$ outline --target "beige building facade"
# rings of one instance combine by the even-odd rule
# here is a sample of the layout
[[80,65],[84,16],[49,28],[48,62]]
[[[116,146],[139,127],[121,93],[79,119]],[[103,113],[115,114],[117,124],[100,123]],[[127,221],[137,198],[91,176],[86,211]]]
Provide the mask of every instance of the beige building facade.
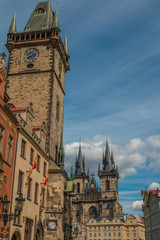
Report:
[[[31,104],[28,108],[11,109],[17,117],[19,122],[17,142],[17,146],[15,160],[15,169],[13,179],[12,202],[11,208],[11,212],[15,214],[13,221],[10,222],[10,240],[18,239],[19,240],[29,240],[27,239],[34,240],[32,239],[40,240],[44,239],[45,218],[45,214],[46,198],[47,193],[46,188],[42,191],[51,159],[50,158],[48,152],[45,147],[46,137],[46,131],[44,123],[41,126],[33,127],[33,122],[34,114]],[[17,203],[16,198],[22,193],[25,200],[21,212],[17,207]],[[35,158],[37,158],[36,168],[33,171],[29,180],[29,175],[33,165]]]
[[127,216],[125,215],[120,217],[115,217],[112,219],[107,218],[109,217],[105,217],[97,219],[90,219],[86,226],[87,228],[87,240],[93,240],[97,239],[106,240],[145,240],[145,227],[143,223],[138,221],[134,216],[131,215]]

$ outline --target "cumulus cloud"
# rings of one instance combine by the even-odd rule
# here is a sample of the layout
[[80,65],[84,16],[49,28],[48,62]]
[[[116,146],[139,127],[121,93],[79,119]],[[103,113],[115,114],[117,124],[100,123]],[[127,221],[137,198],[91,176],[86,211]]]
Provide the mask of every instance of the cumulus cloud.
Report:
[[157,188],[160,189],[160,184],[156,182],[153,182],[151,185],[150,183],[149,190],[157,190]]
[[[112,143],[109,138],[109,142],[110,150],[113,152],[115,161],[118,166],[121,178],[124,178],[126,176],[136,174],[137,168],[141,168],[148,167],[156,170],[160,168],[160,135],[154,135],[156,136],[151,136],[143,140],[139,138],[132,139],[126,146],[122,146],[118,145]],[[82,142],[82,149],[85,156],[86,162],[86,167],[89,167],[91,173],[92,171],[95,175],[97,174],[98,164],[99,162],[102,163],[102,155],[105,148],[105,136],[98,135],[90,139],[84,139]],[[78,155],[79,142],[74,142],[65,145],[65,161],[66,169],[68,173],[72,163],[74,166],[76,156]]]
[[143,200],[139,201],[134,201],[131,206],[130,209],[133,211],[142,211],[142,208]]

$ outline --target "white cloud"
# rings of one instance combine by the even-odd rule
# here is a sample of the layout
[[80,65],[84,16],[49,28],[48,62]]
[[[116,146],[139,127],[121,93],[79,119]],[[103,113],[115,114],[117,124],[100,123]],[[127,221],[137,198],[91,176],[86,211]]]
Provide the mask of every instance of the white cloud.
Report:
[[[113,144],[109,144],[111,150],[114,154],[115,161],[118,166],[121,178],[124,178],[126,176],[136,174],[138,168],[142,168],[147,167],[151,168],[155,170],[160,169],[160,152],[159,154],[160,148],[160,134],[155,136],[151,136],[143,140],[139,138],[132,139],[126,146],[122,146]],[[102,156],[105,146],[105,136],[98,135],[93,137],[92,139],[84,139],[82,143],[82,149],[85,156],[86,162],[86,167],[89,167],[91,173],[97,174],[98,164],[99,162],[102,163]],[[79,142],[74,142],[65,145],[66,165],[68,170],[70,169],[70,165],[75,163],[75,159],[78,152]],[[111,142],[111,140],[108,141]]]
[[131,206],[130,209],[133,211],[141,211],[142,209],[143,200],[139,201],[134,201]]
[[156,182],[153,182],[151,185],[150,183],[149,190],[157,190],[157,188],[160,189],[160,184]]

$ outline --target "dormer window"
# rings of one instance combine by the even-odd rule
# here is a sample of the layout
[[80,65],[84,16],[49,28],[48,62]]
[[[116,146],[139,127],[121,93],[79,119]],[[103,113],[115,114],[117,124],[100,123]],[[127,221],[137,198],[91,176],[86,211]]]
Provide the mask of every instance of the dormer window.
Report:
[[42,8],[38,8],[35,12],[34,15],[41,15],[46,14],[46,10]]
[[46,23],[45,25],[44,23],[42,26],[42,29],[46,29],[47,27]]
[[30,26],[28,25],[27,24],[26,30],[30,30]]

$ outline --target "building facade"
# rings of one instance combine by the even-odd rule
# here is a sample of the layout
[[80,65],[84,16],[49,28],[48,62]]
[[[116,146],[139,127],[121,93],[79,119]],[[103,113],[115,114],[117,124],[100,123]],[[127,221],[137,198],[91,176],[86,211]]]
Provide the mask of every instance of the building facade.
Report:
[[[10,96],[10,103],[14,105],[18,109],[23,108],[21,107],[27,108],[31,101],[34,113],[34,117],[32,123],[34,128],[42,125],[45,121],[46,129],[46,148],[53,160],[50,166],[49,173],[46,204],[46,221],[44,226],[41,220],[41,224],[45,227],[44,231],[45,239],[64,239],[66,230],[69,224],[69,209],[64,206],[69,203],[69,193],[65,190],[67,185],[68,178],[64,168],[63,130],[64,101],[65,91],[65,73],[70,69],[69,64],[69,57],[67,41],[66,35],[63,44],[60,35],[60,29],[58,13],[58,8],[54,13],[51,8],[50,0],[41,2],[38,2],[29,19],[23,31],[19,33],[16,28],[16,14],[14,14],[8,34],[6,46],[9,52],[8,72],[7,81],[7,92]],[[35,227],[35,222],[38,221],[38,212],[37,214],[37,219],[32,219],[32,236],[34,235],[33,230]],[[25,164],[22,173],[26,167],[26,172],[28,169],[28,163]],[[33,202],[33,206],[37,208],[37,212],[39,207]],[[39,173],[37,172],[37,177]]]
[[[5,91],[6,82],[5,73],[5,54],[3,53],[4,54],[0,54],[0,196],[4,198],[6,195],[8,200],[11,202],[11,196],[13,184],[12,179],[14,171],[14,159],[16,147],[17,135],[17,130],[18,122],[16,118],[12,112],[7,104],[9,98]],[[4,222],[0,221],[0,225],[3,226]],[[10,212],[10,206],[9,204],[8,212]],[[0,214],[1,212],[1,207],[0,209]],[[7,225],[8,227],[8,222]]]
[[93,176],[90,179],[89,173],[86,174],[85,167],[85,160],[82,154],[81,144],[79,147],[79,151],[78,156],[75,163],[75,170],[74,177],[72,173],[71,175],[72,179],[73,177],[74,188],[73,192],[71,196],[71,205],[72,223],[78,222],[85,226],[90,218],[96,218],[100,217],[107,216],[111,218],[115,217],[117,215],[122,214],[122,207],[119,203],[118,190],[118,182],[119,176],[118,169],[115,165],[113,154],[110,154],[109,145],[107,141],[106,146],[105,153],[102,160],[103,166],[102,171],[99,164],[98,174],[100,181],[100,186],[97,186]]
[[[43,188],[49,167],[50,160],[49,153],[45,147],[46,137],[46,131],[44,123],[41,126],[33,127],[33,123],[34,113],[31,105],[26,108],[13,108],[12,110],[16,116],[19,122],[19,125],[17,135],[17,145],[15,159],[15,169],[13,177],[13,188],[12,197],[11,212],[15,214],[13,221],[10,222],[10,240],[18,239],[22,239],[26,240],[31,239],[42,240],[45,236],[45,214],[46,198],[47,192],[45,188]],[[20,211],[17,207],[17,198],[21,193],[25,199],[23,207]],[[29,176],[32,168],[35,162],[36,159],[36,169],[33,168],[31,176]]]
[[141,191],[143,198],[143,208],[145,222],[146,228],[146,240],[159,240],[160,238],[160,190],[156,189],[158,190],[153,190],[149,191],[145,190],[146,191]]
[[143,222],[142,221],[138,221],[135,216],[130,215],[128,216],[124,215],[119,218],[120,217],[115,217],[112,219],[108,217],[99,218],[95,219],[90,219],[88,223],[87,224],[87,240],[101,239],[102,240],[115,240],[113,239],[122,240],[120,239],[127,240],[145,240],[145,227]]

